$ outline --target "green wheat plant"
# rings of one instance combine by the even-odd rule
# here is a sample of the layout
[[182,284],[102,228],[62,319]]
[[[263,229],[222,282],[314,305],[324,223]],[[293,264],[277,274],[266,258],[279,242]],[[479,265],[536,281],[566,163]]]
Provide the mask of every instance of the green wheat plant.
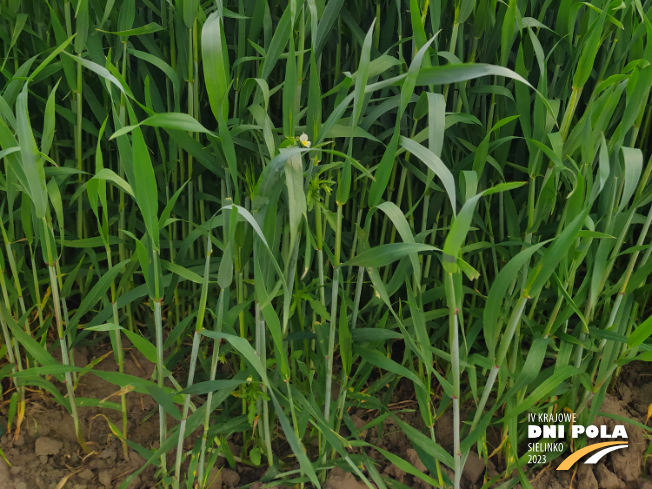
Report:
[[[151,464],[161,487],[209,487],[211,467],[236,460],[266,470],[264,481],[321,488],[333,466],[344,468],[370,488],[404,487],[379,469],[388,463],[435,487],[464,487],[463,470],[471,451],[486,461],[500,451],[499,475],[482,483],[531,486],[532,470],[520,446],[527,434],[521,422],[527,412],[572,412],[589,425],[627,362],[652,360],[651,280],[652,166],[651,138],[652,30],[650,1],[578,2],[527,0],[392,1],[316,0],[267,1],[1,0],[0,5],[0,189],[2,237],[0,288],[0,373],[11,434],[18,435],[28,402],[27,386],[53,398],[73,417],[79,446],[88,451],[78,406],[106,407],[98,400],[77,398],[78,377],[96,375],[116,385],[121,424],[111,426],[127,460],[131,448],[147,460],[123,482],[123,488]],[[130,389],[155,399],[160,436],[155,449],[130,440],[126,394]],[[395,422],[416,451],[427,472],[359,435],[389,419]],[[75,366],[73,351],[92,342],[111,342],[117,373]],[[125,374],[124,338],[157,366],[150,379]],[[415,393],[415,423],[388,407],[402,383]],[[450,414],[454,426],[452,451],[439,441],[435,421]],[[378,418],[359,431],[350,416],[359,408],[376,410]],[[502,443],[495,452],[489,444],[490,433],[498,433]],[[227,441],[238,438],[242,452],[233,454]]]

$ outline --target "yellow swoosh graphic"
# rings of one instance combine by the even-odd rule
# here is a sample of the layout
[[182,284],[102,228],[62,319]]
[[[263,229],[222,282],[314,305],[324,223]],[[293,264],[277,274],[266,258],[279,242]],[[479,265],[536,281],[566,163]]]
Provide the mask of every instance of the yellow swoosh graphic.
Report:
[[580,450],[575,452],[564,460],[558,467],[556,470],[567,470],[573,466],[577,461],[585,455],[592,452],[608,446],[617,445],[627,445],[627,442],[604,442],[590,445]]

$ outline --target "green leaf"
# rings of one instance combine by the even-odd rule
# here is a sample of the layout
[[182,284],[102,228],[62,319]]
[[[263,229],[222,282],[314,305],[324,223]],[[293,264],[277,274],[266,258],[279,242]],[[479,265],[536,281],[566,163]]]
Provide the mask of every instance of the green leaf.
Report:
[[24,13],[18,13],[15,17],[13,24],[13,30],[10,43],[6,50],[6,55],[1,67],[0,70],[4,70],[7,61],[10,53],[13,49],[17,41],[20,34],[23,30],[27,20],[29,18],[28,14]]
[[156,114],[144,120],[137,125],[126,126],[118,130],[112,135],[110,139],[114,139],[132,131],[137,127],[142,126],[161,127],[159,128],[192,132],[213,134],[195,119],[188,114],[180,113],[170,112],[166,113]]
[[123,36],[132,36],[150,34],[164,30],[158,23],[153,22],[146,25],[142,26],[138,28],[120,31],[108,31],[100,29],[95,29],[106,34],[116,35]]
[[255,351],[251,346],[249,342],[244,338],[228,334],[206,330],[204,329],[201,333],[202,335],[216,339],[223,339],[227,341],[239,352],[261,377],[262,382],[266,385],[270,385],[266,374],[266,370]]
[[[59,365],[57,361],[49,354],[47,350],[21,328],[6,308],[4,304],[0,303],[0,309],[13,336],[28,353],[41,365],[49,367]],[[63,382],[63,376],[58,376],[59,380]]]
[[26,190],[34,204],[37,219],[42,219],[46,216],[47,200],[47,194],[44,169],[42,160],[36,144],[30,123],[27,104],[27,84],[18,96],[16,104],[17,133],[21,149],[22,165],[27,181],[27,186]]
[[624,187],[618,211],[622,211],[629,202],[639,184],[643,168],[643,156],[642,151],[638,148],[621,147],[625,167],[624,178]]
[[184,332],[187,328],[191,321],[195,318],[195,313],[189,315],[177,324],[167,337],[163,346],[163,349],[166,350],[170,348]]
[[38,367],[33,367],[29,369],[19,372],[13,375],[14,377],[19,378],[32,376],[37,375],[37,376],[60,375],[70,372],[81,372],[84,368],[75,366],[65,365],[56,364],[54,365],[49,365]]
[[357,342],[366,342],[385,341],[389,339],[398,339],[403,337],[400,332],[385,329],[375,328],[357,328],[351,331],[352,339]]
[[294,35],[289,36],[289,48],[286,61],[284,83],[283,82],[282,103],[283,129],[283,134],[287,137],[294,137],[294,131],[296,123],[295,114],[297,105],[296,100],[298,80]]
[[55,130],[55,113],[56,99],[55,101],[56,92],[60,81],[59,79],[51,91],[47,101],[44,116],[43,133],[41,139],[41,152],[46,155],[48,155],[53,141]]
[[353,113],[351,119],[351,129],[358,127],[358,123],[362,109],[365,95],[364,90],[367,84],[369,74],[370,56],[372,38],[375,22],[372,22],[371,26],[368,31],[363,44],[358,69],[355,80]]
[[123,329],[122,327],[116,324],[112,323],[107,323],[105,324],[93,326],[85,327],[84,330],[92,331],[105,332],[114,331],[118,331]]
[[63,54],[71,58],[84,67],[92,71],[102,78],[116,86],[118,89],[126,95],[128,95],[126,88],[110,71],[94,62],[75,56],[63,51]]
[[186,182],[182,185],[181,185],[171,198],[170,198],[163,211],[159,220],[159,233],[163,231],[174,207],[177,201],[183,190],[186,186],[188,182]]
[[222,389],[229,389],[234,390],[242,384],[247,382],[246,380],[232,379],[220,380],[206,381],[195,384],[181,391],[180,394],[197,395],[202,395]]
[[89,0],[79,0],[76,7],[75,16],[76,21],[75,24],[76,33],[77,35],[75,39],[75,52],[79,55],[87,46],[89,26],[90,21],[89,16]]
[[419,431],[395,416],[393,416],[396,421],[411,442],[413,446],[417,446],[425,452],[452,469],[454,466],[454,458],[439,445],[435,443],[429,438]]
[[284,49],[287,44],[295,22],[297,13],[303,5],[303,0],[295,0],[286,6],[277,24],[268,47],[265,59],[260,69],[261,74],[260,78],[267,80],[270,76]]
[[444,268],[449,272],[454,274],[457,270],[457,258],[469,230],[475,207],[479,199],[483,196],[490,195],[494,193],[506,191],[522,186],[525,183],[519,182],[513,182],[511,183],[499,184],[474,196],[466,201],[459,213],[455,218],[452,224],[449,232],[446,238],[443,250],[443,262]]
[[560,261],[566,254],[571,243],[576,237],[583,225],[587,215],[589,214],[590,208],[585,208],[567,227],[560,235],[555,238],[552,244],[546,251],[530,275],[528,284],[523,292],[526,297],[536,296],[548,280]]
[[303,218],[307,218],[306,214],[307,212],[306,197],[304,191],[304,180],[302,162],[300,154],[293,154],[286,162],[284,166],[288,196],[288,206],[290,230],[290,249],[294,249],[294,244]]
[[631,333],[627,342],[628,346],[631,348],[641,345],[644,341],[652,335],[652,316],[650,316],[642,323],[635,329]]
[[28,79],[29,82],[34,79],[43,69],[47,67],[52,60],[57,57],[60,53],[64,51],[65,49],[75,37],[78,34],[74,34],[63,42],[59,42],[57,46],[35,70],[31,74]]
[[522,401],[515,405],[515,408],[506,412],[502,420],[503,422],[515,417],[528,410],[543,399],[546,399],[548,395],[564,381],[570,377],[580,374],[582,371],[570,365],[565,365],[557,370],[549,377],[542,382]]
[[158,203],[158,199],[157,182],[149,152],[140,128],[135,128],[133,132],[133,157],[136,200],[144,221],[147,230],[153,242],[155,252],[159,250]]
[[455,181],[451,172],[436,154],[415,141],[411,139],[401,136],[399,142],[399,144],[422,161],[433,173],[439,177],[445,189],[452,207],[454,215],[456,212],[456,200]]
[[231,285],[233,276],[233,267],[230,243],[226,244],[219,267],[218,274],[218,284],[222,290],[227,289]]
[[[415,241],[406,218],[398,206],[391,202],[384,202],[378,205],[378,208],[384,211],[391,220],[404,242],[409,243],[414,243]],[[416,253],[414,253],[409,255],[413,267],[413,271],[415,279],[418,284],[421,282],[421,270]]]
[[264,277],[261,271],[261,265],[257,255],[254,259],[254,281],[256,297],[259,303],[265,321],[265,325],[271,333],[276,352],[277,362],[280,366],[280,372],[283,379],[290,379],[289,363],[287,357],[283,344],[283,330],[278,316],[271,303],[272,298],[268,294],[264,284]]
[[132,343],[150,362],[155,363],[157,362],[157,351],[155,346],[150,342],[135,332],[130,331],[126,329],[123,329],[123,333],[127,336]]
[[516,20],[516,13],[517,7],[516,0],[509,0],[503,21],[501,32],[501,52],[500,61],[502,66],[506,66],[509,60],[508,54],[509,55],[513,43]]
[[[93,238],[89,238],[78,240],[67,240],[65,244],[69,248],[85,248],[104,247],[106,243],[104,241],[101,237],[95,237]],[[122,243],[124,241],[114,236],[110,236],[108,244],[113,245]]]
[[604,23],[608,9],[603,7],[601,14],[597,20],[592,24],[588,30],[589,33],[585,40],[584,44],[573,79],[573,88],[582,89],[588,80],[592,71],[597,53],[602,42],[602,32]]
[[315,49],[317,58],[321,53],[332,32],[332,29],[339,15],[341,9],[344,3],[344,0],[334,0],[327,2],[318,24],[316,44],[313,48]]
[[374,174],[375,180],[371,185],[369,192],[368,203],[370,207],[377,206],[381,199],[384,192],[388,185],[392,170],[398,145],[399,135],[398,131],[394,131],[394,135],[387,146],[382,158]]
[[50,202],[57,218],[58,225],[60,230],[64,230],[64,216],[63,205],[61,196],[58,184],[54,178],[51,178],[46,187],[48,192]]
[[174,93],[178,96],[180,89],[179,79],[177,74],[165,60],[151,54],[129,48],[128,50],[129,54],[141,59],[154,65],[166,74],[172,83]]
[[109,181],[117,185],[121,189],[128,194],[133,197],[135,197],[134,193],[131,186],[123,179],[117,175],[114,171],[107,168],[103,168],[91,179],[96,179],[100,180]]
[[229,108],[228,100],[226,96],[230,83],[230,68],[227,46],[224,33],[223,20],[215,11],[207,19],[202,28],[201,43],[204,77],[211,109],[216,119],[220,119],[221,112],[223,119],[228,120]]
[[416,468],[411,464],[398,456],[377,446],[374,446],[374,449],[378,451],[389,460],[389,462],[393,464],[401,470],[414,476],[429,484],[434,487],[440,486],[438,482]]
[[287,440],[294,454],[297,458],[299,462],[301,470],[307,475],[312,483],[317,487],[321,487],[313,467],[308,458],[304,447],[298,438],[293,428],[273,392],[271,392],[271,396],[277,416]]
[[398,117],[400,118],[406,109],[410,99],[414,91],[415,86],[419,84],[419,80],[421,77],[422,70],[421,65],[428,49],[435,39],[438,37],[436,33],[432,38],[423,45],[417,52],[412,60],[402,87],[400,97],[400,103]]
[[507,78],[513,79],[528,86],[528,87],[533,88],[529,82],[515,72],[505,67],[488,64],[478,63],[469,63],[467,64],[451,64],[443,66],[437,66],[422,68],[419,73],[416,82],[417,86],[432,85],[444,85],[467,81],[486,76],[501,76]]
[[75,402],[78,407],[91,407],[108,409],[112,409],[117,411],[121,411],[122,409],[121,405],[117,403],[105,400],[93,399],[94,398],[75,397]]
[[178,275],[186,280],[199,284],[203,284],[203,278],[199,274],[179,265],[166,261],[161,259],[160,261],[162,268],[169,270],[169,271]]
[[377,351],[373,350],[369,350],[363,347],[356,346],[355,350],[360,356],[364,360],[375,366],[379,367],[383,370],[394,373],[400,376],[411,380],[416,387],[427,393],[427,390],[420,378],[410,370],[391,359],[384,356]]
[[389,243],[391,244],[382,245],[372,248],[363,252],[346,262],[341,266],[361,266],[366,268],[371,267],[375,268],[385,266],[413,253],[418,253],[428,251],[442,251],[434,246],[417,243]]
[[82,318],[107,292],[122,269],[131,259],[127,259],[115,265],[105,273],[101,277],[93,287],[84,297],[80,305],[75,314],[71,319],[66,328],[69,331],[76,328]]

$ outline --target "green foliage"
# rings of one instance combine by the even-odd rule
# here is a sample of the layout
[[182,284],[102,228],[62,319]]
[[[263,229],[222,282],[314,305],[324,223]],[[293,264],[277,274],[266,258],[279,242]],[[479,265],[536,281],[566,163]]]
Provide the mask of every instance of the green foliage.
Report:
[[[388,487],[368,455],[352,455],[351,447],[367,449],[347,413],[358,408],[378,409],[380,421],[393,416],[431,474],[423,474],[397,454],[378,450],[391,463],[431,485],[447,485],[443,465],[453,470],[456,489],[470,450],[488,459],[487,430],[503,429],[501,478],[526,485],[527,469],[518,450],[523,412],[572,410],[587,425],[623,364],[652,358],[650,298],[652,200],[650,144],[652,56],[650,2],[430,1],[244,0],[236,2],[100,0],[4,1],[0,9],[3,82],[0,88],[0,213],[5,250],[0,260],[1,375],[13,377],[10,430],[21,423],[27,384],[51,393],[74,417],[80,446],[86,448],[76,406],[98,405],[123,411],[123,427],[110,426],[128,454],[127,405],[75,397],[76,379],[90,371],[115,384],[151,395],[160,406],[160,449],[137,448],[159,467],[163,485],[206,487],[208,470],[219,454],[270,466],[268,477],[320,486],[334,463],[347,468],[369,486]],[[110,337],[120,371],[111,373],[72,366],[72,349]],[[414,390],[422,422],[411,426],[387,408],[400,379]],[[123,374],[122,336],[158,365],[152,380]],[[451,454],[438,444],[433,421],[449,410],[453,413],[454,449]],[[231,454],[226,438],[244,430],[242,454]],[[55,330],[62,360],[60,365],[43,345]],[[184,452],[184,438],[203,425],[203,433],[191,452]],[[219,362],[233,365],[231,376],[217,371]],[[176,451],[175,468],[167,467],[166,453]],[[65,379],[67,397],[57,390]]]

